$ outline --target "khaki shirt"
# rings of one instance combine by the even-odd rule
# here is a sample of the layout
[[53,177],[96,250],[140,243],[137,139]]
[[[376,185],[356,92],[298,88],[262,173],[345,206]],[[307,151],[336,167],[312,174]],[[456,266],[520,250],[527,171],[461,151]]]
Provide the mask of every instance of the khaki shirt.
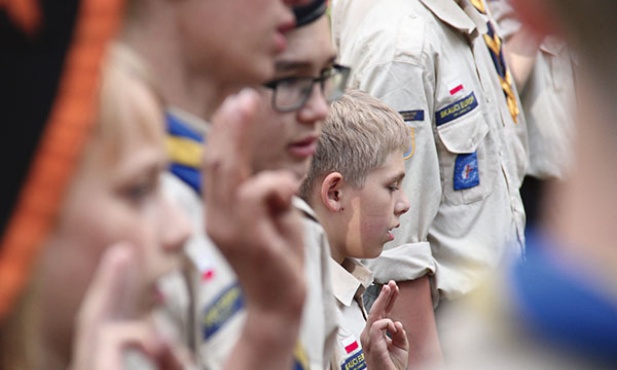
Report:
[[373,281],[371,272],[358,261],[349,258],[344,261],[342,265],[331,259],[330,263],[332,275],[332,284],[337,302],[338,313],[340,322],[333,365],[334,369],[349,370],[366,368],[366,364],[360,341],[361,334],[366,324],[367,314],[363,302],[362,295]]
[[[193,223],[194,232],[185,246],[185,252],[190,262],[189,287],[189,298],[184,290],[166,290],[166,295],[171,295],[171,299],[167,299],[168,309],[175,313],[176,321],[181,323],[188,339],[196,352],[197,362],[209,369],[218,369],[222,368],[242,329],[246,315],[242,293],[234,272],[203,229],[203,209],[200,197],[187,185],[172,175],[167,173],[164,184],[165,190],[174,197],[188,214]],[[188,302],[189,307],[173,302]]]
[[307,347],[306,349],[311,360],[311,369],[328,369],[339,327],[336,304],[333,292],[331,273],[329,262],[331,260],[330,247],[325,231],[317,219],[316,215],[310,206],[299,197],[294,197],[293,202],[294,206],[302,212],[305,217],[303,221],[305,245],[305,266],[308,285],[307,297],[301,324],[301,340]]
[[[564,179],[570,170],[572,164],[574,151],[572,147],[573,141],[575,108],[574,57],[563,41],[553,36],[547,36],[542,42],[537,53],[535,64],[525,87],[521,92],[521,102],[525,112],[529,135],[530,164],[527,174],[540,179],[553,178]],[[513,9],[509,0],[493,0],[488,3],[499,27],[499,31],[506,42],[512,35],[520,30],[522,26]]]
[[341,63],[352,66],[351,85],[366,91],[385,102],[402,114],[409,128],[413,144],[406,156],[406,177],[403,184],[412,209],[401,217],[401,227],[395,230],[395,240],[387,244],[381,257],[365,263],[374,272],[376,283],[385,283],[391,279],[398,281],[412,280],[429,273],[435,273],[435,285],[441,298],[454,299],[470,291],[481,276],[493,269],[509,254],[519,255],[524,247],[525,213],[519,192],[528,164],[526,121],[520,111],[514,123],[483,35],[488,29],[486,15],[480,13],[466,0],[462,0],[460,7],[455,0],[338,0],[333,2],[332,13],[334,42],[338,43]]
[[[178,289],[168,304],[171,310],[182,310],[174,314],[183,327],[190,327],[190,322],[194,323],[192,331],[187,336],[196,343],[198,361],[210,370],[222,369],[241,333],[246,316],[245,303],[236,275],[231,267],[204,231],[203,210],[201,199],[190,187],[172,175],[166,175],[164,187],[188,214],[193,222],[195,231],[185,248],[186,253],[192,263],[191,289],[193,308],[189,309],[173,302],[187,302],[186,289]],[[307,295],[300,330],[299,346],[296,351],[295,357],[298,368],[325,369],[329,366],[338,327],[335,302],[332,292],[329,268],[330,250],[325,233],[309,206],[299,198],[294,198],[294,205],[305,215],[303,219],[305,247],[305,269],[307,280]],[[186,114],[173,110],[175,116],[187,120]],[[192,312],[193,318],[182,318],[188,312]],[[206,123],[199,125],[192,124],[191,128],[205,127]]]

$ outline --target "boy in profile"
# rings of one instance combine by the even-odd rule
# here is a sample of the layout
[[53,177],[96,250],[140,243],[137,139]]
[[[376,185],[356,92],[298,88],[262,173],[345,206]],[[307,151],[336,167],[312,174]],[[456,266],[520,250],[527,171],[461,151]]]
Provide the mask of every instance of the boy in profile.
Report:
[[375,258],[381,254],[384,244],[393,239],[392,230],[399,226],[399,217],[409,210],[409,201],[400,186],[405,174],[404,156],[410,146],[409,133],[400,115],[380,101],[359,90],[349,90],[342,98],[332,104],[329,117],[324,124],[321,137],[307,177],[301,187],[301,195],[310,204],[325,229],[331,249],[331,276],[339,314],[339,328],[333,368],[405,369],[407,365],[408,345],[405,332],[401,323],[392,321],[388,316],[398,293],[398,288],[392,280],[384,286],[369,316],[362,302],[362,293],[372,282],[372,273],[356,259]]

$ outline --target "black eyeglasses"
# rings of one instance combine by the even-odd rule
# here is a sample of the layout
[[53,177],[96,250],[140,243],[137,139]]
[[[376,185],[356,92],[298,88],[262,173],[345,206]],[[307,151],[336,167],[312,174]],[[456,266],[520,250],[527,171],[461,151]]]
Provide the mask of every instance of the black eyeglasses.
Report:
[[319,83],[326,101],[331,102],[336,100],[342,96],[345,90],[350,71],[349,67],[336,64],[330,68],[323,72],[321,76],[316,78],[310,77],[292,77],[275,80],[264,84],[264,86],[273,90],[272,101],[272,106],[274,110],[281,112],[290,112],[300,109],[308,100],[311,95],[315,83]]

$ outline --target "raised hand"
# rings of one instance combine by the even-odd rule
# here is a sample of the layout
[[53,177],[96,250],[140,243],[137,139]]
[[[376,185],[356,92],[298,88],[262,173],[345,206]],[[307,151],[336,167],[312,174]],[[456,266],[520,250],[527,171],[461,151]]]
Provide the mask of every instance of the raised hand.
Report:
[[149,318],[137,318],[137,279],[139,265],[135,258],[130,246],[121,244],[112,246],[104,253],[78,313],[72,361],[69,370],[118,370],[124,368],[128,357],[139,361],[146,368],[166,370],[179,369],[186,369],[190,366],[188,354],[178,345],[163,337]]
[[292,205],[292,197],[299,186],[291,173],[284,171],[267,171],[254,175],[250,164],[254,148],[251,139],[253,130],[259,130],[258,121],[254,123],[260,98],[256,92],[248,89],[228,98],[214,115],[204,157],[204,198],[206,214],[206,231],[234,269],[244,293],[247,310],[247,323],[231,362],[237,363],[262,351],[257,361],[249,365],[253,369],[258,362],[265,369],[287,368],[291,366],[291,353],[296,340],[306,291],[303,267],[303,241],[301,215]]
[[391,310],[398,295],[398,287],[394,281],[390,281],[383,286],[377,299],[374,303],[368,316],[366,325],[361,335],[361,341],[368,369],[398,370],[402,370],[407,368],[409,348],[407,336],[402,323],[393,321],[390,317]]

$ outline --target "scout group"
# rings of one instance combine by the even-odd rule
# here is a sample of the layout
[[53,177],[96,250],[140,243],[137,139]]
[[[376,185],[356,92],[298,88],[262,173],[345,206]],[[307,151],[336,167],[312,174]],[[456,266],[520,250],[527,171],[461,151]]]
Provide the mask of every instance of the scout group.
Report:
[[132,369],[275,370],[614,369],[617,362],[617,195],[617,125],[617,48],[617,4],[610,0],[254,0],[69,0],[65,1],[5,0],[0,1],[0,100],[3,113],[0,266],[0,370],[50,369],[55,370]]

